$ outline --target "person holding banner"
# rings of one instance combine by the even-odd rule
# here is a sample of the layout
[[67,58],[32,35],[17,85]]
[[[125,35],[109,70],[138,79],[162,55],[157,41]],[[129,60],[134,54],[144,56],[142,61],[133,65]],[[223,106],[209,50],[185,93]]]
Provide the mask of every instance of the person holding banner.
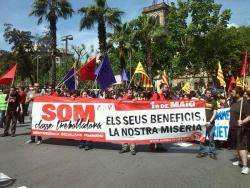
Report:
[[[121,154],[127,152],[129,146],[130,151],[132,155],[136,155],[135,146],[135,144],[133,144],[123,143],[122,146],[121,150],[118,152]],[[132,90],[130,89],[128,89],[127,94],[123,99],[124,100],[134,100],[134,95]]]
[[[85,151],[90,150],[92,147],[92,142],[90,141],[84,140],[80,140],[79,146],[78,147],[79,149],[83,149],[83,147]],[[87,91],[83,90],[81,94],[81,97],[79,98],[91,98]]]
[[[161,83],[159,87],[160,87],[160,90],[158,94],[157,92],[153,94],[152,99],[153,100],[157,101],[162,100],[167,100],[171,99],[170,94],[169,88],[167,84],[165,83]],[[165,151],[166,153],[167,149],[164,148],[162,143],[153,143],[149,145],[150,150],[153,151],[161,152]]]
[[248,147],[247,142],[248,142],[247,137],[247,131],[244,126],[238,126],[241,125],[241,121],[239,125],[238,121],[243,119],[246,117],[245,110],[245,101],[242,101],[244,92],[242,88],[240,87],[236,87],[236,88],[232,90],[231,95],[233,97],[233,101],[230,110],[230,120],[229,125],[230,123],[229,135],[231,146],[232,149],[236,149],[237,153],[239,159],[231,164],[235,166],[242,166],[241,174],[245,174],[245,175],[249,173],[249,169],[247,166],[247,151]]
[[[20,113],[23,113],[23,109],[21,104],[20,103],[20,97],[15,87],[11,87],[9,95],[6,96],[7,105],[6,118],[6,123],[4,129],[4,133],[2,136],[2,137],[9,136],[9,129],[11,128],[11,136],[14,137],[15,137],[16,127],[17,124],[18,112],[20,108]],[[11,126],[10,125],[11,122]]]
[[205,143],[200,142],[200,147],[198,155],[195,157],[199,158],[206,157],[208,153],[211,159],[217,160],[215,145],[214,139],[215,131],[215,122],[216,114],[218,107],[217,108],[217,103],[212,97],[212,93],[211,89],[206,89],[205,92],[206,108],[205,106],[206,118],[206,135],[208,138],[208,150],[207,152],[207,147],[203,144]]

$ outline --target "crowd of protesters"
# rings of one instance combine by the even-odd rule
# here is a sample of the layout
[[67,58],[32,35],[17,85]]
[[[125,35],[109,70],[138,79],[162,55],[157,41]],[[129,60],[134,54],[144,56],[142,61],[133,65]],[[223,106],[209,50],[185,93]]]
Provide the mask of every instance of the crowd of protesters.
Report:
[[[191,91],[188,95],[183,92],[174,92],[165,84],[161,84],[157,93],[151,90],[136,89],[113,89],[111,88],[107,91],[83,89],[83,90],[70,91],[62,89],[54,89],[50,87],[40,89],[38,84],[34,84],[34,86],[16,88],[12,87],[9,91],[0,91],[0,127],[4,129],[2,137],[9,136],[15,137],[17,121],[21,124],[25,122],[25,116],[31,117],[34,96],[50,96],[79,98],[101,98],[119,100],[131,100],[135,101],[139,100],[143,100],[147,101],[152,100],[161,100],[178,99],[183,100],[187,99],[198,100],[206,100],[206,123],[207,147],[204,143],[200,143],[200,147],[197,158],[202,158],[208,156],[212,159],[216,160],[217,156],[214,138],[215,130],[215,119],[217,109],[230,107],[230,124],[229,135],[227,143],[227,147],[236,150],[236,159],[233,163],[233,165],[242,166],[241,174],[249,174],[249,169],[247,163],[248,151],[250,147],[250,91],[244,92],[242,88],[237,87],[227,94],[217,92],[209,88],[202,92]],[[120,153],[125,153],[130,149],[132,155],[136,154],[135,148],[136,148],[135,144],[131,144],[123,143]],[[79,148],[87,150],[91,149],[92,145],[90,141],[82,140],[80,142]],[[150,149],[154,151],[167,151],[162,144],[149,144]],[[27,143],[33,143],[42,144],[42,138],[31,136]]]

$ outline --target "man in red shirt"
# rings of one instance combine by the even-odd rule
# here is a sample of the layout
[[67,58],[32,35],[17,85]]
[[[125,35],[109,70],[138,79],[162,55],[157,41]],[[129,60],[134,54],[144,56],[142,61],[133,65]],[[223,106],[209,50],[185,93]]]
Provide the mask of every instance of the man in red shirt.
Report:
[[[122,148],[119,152],[119,153],[123,153],[127,152],[128,148],[128,146],[132,155],[136,155],[135,146],[135,144],[133,144],[123,143],[122,146]],[[134,95],[132,90],[130,89],[128,89],[127,94],[121,99],[126,100],[134,100]]]
[[26,95],[27,97],[25,90],[24,92],[24,87],[19,87],[19,89],[18,93],[20,97],[20,105],[22,105],[22,108],[24,112],[22,113],[21,114],[19,110],[19,117],[18,119],[21,124],[25,123],[24,122],[24,121],[25,111],[26,113],[25,109]]
[[[171,99],[170,94],[169,88],[167,84],[163,83],[160,84],[160,89],[159,93],[155,92],[152,97],[152,100],[157,101],[167,100]],[[151,151],[157,151],[161,152],[163,151],[167,151],[167,149],[165,149],[161,143],[153,143],[149,145]]]

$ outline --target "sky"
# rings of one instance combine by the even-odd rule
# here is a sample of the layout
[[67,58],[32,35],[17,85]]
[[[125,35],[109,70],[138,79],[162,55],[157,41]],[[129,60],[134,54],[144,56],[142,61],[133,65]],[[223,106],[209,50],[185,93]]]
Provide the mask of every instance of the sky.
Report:
[[[27,31],[31,31],[33,35],[41,35],[45,31],[49,24],[46,21],[39,25],[37,25],[37,18],[33,16],[29,16],[31,9],[33,0],[0,0],[0,49],[9,51],[11,47],[3,38],[4,28],[4,23],[11,23],[16,29]],[[90,30],[79,31],[79,25],[81,17],[80,15],[74,14],[71,18],[67,20],[59,19],[57,26],[57,44],[59,48],[64,48],[65,42],[61,41],[61,37],[65,35],[73,35],[73,40],[69,41],[69,45],[77,45],[84,44],[87,48],[93,45],[97,48],[98,46],[97,31],[96,27]],[[250,0],[214,0],[218,3],[222,4],[222,10],[227,8],[231,9],[232,13],[230,24],[239,26],[244,25],[250,25],[250,16],[249,12],[250,4]],[[146,7],[152,4],[153,0],[107,0],[108,5],[109,7],[118,8],[124,12],[122,19],[123,22],[129,21],[135,18],[140,15],[144,7]],[[74,10],[77,10],[82,7],[90,4],[94,2],[94,0],[69,0],[71,3]],[[166,3],[175,2],[175,0],[165,0]],[[162,2],[164,0],[158,0],[158,3]]]

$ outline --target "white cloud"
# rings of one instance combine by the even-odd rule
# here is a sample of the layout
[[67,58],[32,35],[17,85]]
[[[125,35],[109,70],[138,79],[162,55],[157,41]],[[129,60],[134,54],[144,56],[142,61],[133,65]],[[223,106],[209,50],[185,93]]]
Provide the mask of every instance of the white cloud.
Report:
[[235,28],[239,28],[239,25],[234,23],[229,23],[227,26],[228,28],[235,27]]

